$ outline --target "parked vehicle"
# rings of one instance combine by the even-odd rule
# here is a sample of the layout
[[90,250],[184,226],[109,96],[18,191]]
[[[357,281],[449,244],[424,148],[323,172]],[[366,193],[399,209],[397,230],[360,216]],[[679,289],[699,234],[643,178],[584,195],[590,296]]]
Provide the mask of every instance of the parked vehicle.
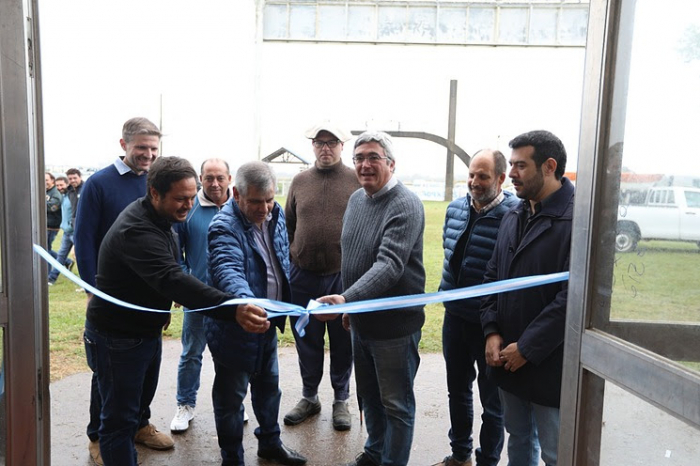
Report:
[[634,251],[639,240],[666,240],[696,242],[700,248],[700,188],[671,186],[669,187],[654,187],[649,189],[643,203],[637,204],[624,204],[619,205],[616,241],[615,245],[618,252],[625,252]]

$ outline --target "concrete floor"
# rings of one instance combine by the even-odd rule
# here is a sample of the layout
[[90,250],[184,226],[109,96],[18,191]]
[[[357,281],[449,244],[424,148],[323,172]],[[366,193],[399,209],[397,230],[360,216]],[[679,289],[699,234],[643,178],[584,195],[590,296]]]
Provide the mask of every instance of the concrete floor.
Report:
[[[666,465],[671,466],[700,466],[700,432],[671,417],[608,383],[604,416],[602,466]],[[430,466],[449,454],[447,398],[442,354],[423,354],[415,385],[417,403],[416,426],[410,465]],[[288,427],[281,424],[283,442],[307,456],[309,466],[325,466],[342,464],[351,461],[362,449],[367,434],[360,425],[356,399],[351,395],[351,411],[354,416],[352,430],[339,433],[332,429],[331,417],[332,393],[328,379],[323,379],[319,396],[323,405],[322,413],[299,426]],[[56,466],[84,466],[92,464],[89,457],[85,432],[88,410],[90,373],[80,373],[51,384],[52,464]],[[176,446],[174,450],[160,453],[137,446],[141,464],[151,466],[219,465],[220,460],[210,396],[213,370],[210,356],[206,353],[196,416],[187,432],[174,436]],[[180,349],[180,341],[165,341],[159,387],[152,406],[152,422],[162,431],[168,432],[170,422],[175,412],[176,372]],[[282,348],[279,353],[282,393],[281,417],[296,404],[301,394],[295,348]],[[253,432],[256,424],[248,399],[245,406],[252,418],[245,429],[244,447],[246,464],[250,466],[274,464],[256,457],[257,445]],[[505,449],[499,466],[508,465]],[[476,419],[482,413],[476,397]]]

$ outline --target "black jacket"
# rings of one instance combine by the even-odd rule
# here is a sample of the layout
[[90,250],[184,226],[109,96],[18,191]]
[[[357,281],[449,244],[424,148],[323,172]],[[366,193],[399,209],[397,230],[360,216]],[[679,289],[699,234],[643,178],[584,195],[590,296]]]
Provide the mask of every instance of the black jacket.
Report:
[[[504,338],[504,347],[517,341],[519,352],[529,361],[514,373],[499,367],[489,367],[493,380],[503,389],[531,402],[547,406],[558,407],[560,402],[563,350],[568,289],[567,281],[487,296],[483,302],[481,319],[485,336],[498,332]],[[527,221],[528,201],[523,201],[519,207],[506,213],[501,224],[494,253],[487,267],[485,278],[485,283],[512,278],[569,271],[569,264],[574,193],[574,187],[568,179],[562,177],[562,187],[542,202],[540,211],[532,217],[520,240],[518,240],[521,222]]]
[[[168,311],[174,301],[192,309],[213,306],[229,298],[227,294],[204,284],[191,275],[185,273],[178,261],[179,257],[177,238],[169,221],[157,215],[149,199],[145,197],[133,202],[121,213],[106,235],[100,247],[96,280],[97,288],[115,298],[140,306]],[[98,331],[121,337],[154,337],[159,336],[169,314],[131,310],[94,296],[88,304],[87,319]],[[229,310],[229,315],[235,316],[235,312]]]

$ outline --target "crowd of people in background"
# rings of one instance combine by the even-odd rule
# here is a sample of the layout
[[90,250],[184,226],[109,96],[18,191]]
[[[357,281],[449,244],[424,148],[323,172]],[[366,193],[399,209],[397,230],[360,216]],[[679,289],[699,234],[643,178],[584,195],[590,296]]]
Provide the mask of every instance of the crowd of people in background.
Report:
[[[305,465],[307,458],[281,442],[279,419],[280,400],[277,331],[285,332],[285,317],[269,318],[266,310],[254,304],[220,305],[230,298],[263,298],[306,306],[311,299],[331,305],[425,293],[423,238],[425,219],[422,202],[394,175],[397,159],[389,134],[368,130],[353,141],[353,168],[342,164],[341,153],[352,134],[332,122],[323,121],[307,131],[316,160],[313,166],[293,178],[285,207],[276,202],[277,179],[271,165],[257,161],[243,164],[233,173],[225,159],[206,159],[198,174],[186,158],[158,156],[162,132],[146,118],[133,118],[124,123],[120,145],[125,154],[83,182],[80,170],[71,167],[63,177],[46,172],[47,248],[70,271],[76,261],[82,280],[115,298],[164,312],[137,312],[88,293],[84,339],[92,379],[87,431],[89,456],[96,465],[137,466],[136,442],[154,450],[170,450],[176,443],[150,422],[150,406],[158,384],[162,351],[162,332],[170,323],[170,307],[182,305],[186,310],[218,306],[205,312],[185,312],[172,432],[185,432],[194,418],[204,349],[208,346],[215,366],[212,394],[216,432],[223,465],[244,465],[243,426],[248,417],[242,404],[249,391],[256,420],[257,456],[284,465]],[[496,466],[500,460],[507,431],[509,466],[556,465],[567,287],[565,282],[446,303],[442,339],[448,393],[450,454],[433,466]],[[443,234],[444,262],[439,290],[446,291],[499,280],[568,271],[574,187],[564,175],[567,154],[559,138],[546,131],[531,131],[512,139],[510,160],[498,150],[483,149],[470,158],[468,194],[447,206]],[[367,443],[348,466],[409,465],[416,407],[413,385],[421,359],[418,349],[425,317],[423,304],[405,308],[354,314],[320,314],[311,318],[302,337],[295,327],[298,318],[290,318],[298,356],[301,399],[282,419],[289,426],[299,425],[323,410],[317,393],[323,376],[326,334],[329,342],[332,426],[339,431],[351,430],[350,381],[354,366],[357,393],[366,417]],[[474,441],[473,381],[477,382],[483,411],[478,447]],[[515,195],[501,190],[507,175],[513,182]],[[48,285],[55,284],[60,271],[49,268]],[[51,249],[60,229],[63,233],[57,253]]]

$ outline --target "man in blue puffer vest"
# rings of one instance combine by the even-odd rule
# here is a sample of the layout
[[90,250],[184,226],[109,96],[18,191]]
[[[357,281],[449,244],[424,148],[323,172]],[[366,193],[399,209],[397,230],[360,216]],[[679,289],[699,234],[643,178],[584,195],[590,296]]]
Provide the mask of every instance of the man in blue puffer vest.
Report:
[[[281,396],[278,363],[276,326],[283,332],[285,317],[268,320],[266,310],[251,304],[238,305],[237,313],[259,317],[259,324],[255,327],[244,328],[236,322],[205,317],[205,333],[214,363],[215,373],[212,396],[218,439],[224,465],[244,465],[243,434],[243,401],[250,383],[253,408],[259,424],[254,433],[258,439],[258,456],[284,465],[304,465],[307,459],[281,442],[278,419]],[[262,162],[250,162],[241,166],[236,174],[232,200],[213,219],[208,231],[210,277],[215,287],[238,298],[264,298],[290,302],[289,267],[289,241],[283,212],[279,204],[274,201],[276,178],[270,166]]]
[[[451,444],[452,454],[434,466],[470,466],[473,447],[472,429],[474,416],[472,383],[477,378],[480,398],[483,410],[479,441],[480,447],[474,451],[477,466],[494,466],[498,464],[504,440],[502,412],[497,386],[487,379],[484,352],[485,341],[480,321],[480,297],[445,303],[445,314],[443,328],[443,351],[446,367],[451,427],[448,434]],[[443,236],[445,255],[440,291],[482,284],[487,264],[493,252],[500,223],[505,213],[518,203],[517,198],[510,193],[501,191],[507,168],[505,157],[500,151],[485,149],[477,153],[469,164],[468,195],[452,202],[447,208]]]

